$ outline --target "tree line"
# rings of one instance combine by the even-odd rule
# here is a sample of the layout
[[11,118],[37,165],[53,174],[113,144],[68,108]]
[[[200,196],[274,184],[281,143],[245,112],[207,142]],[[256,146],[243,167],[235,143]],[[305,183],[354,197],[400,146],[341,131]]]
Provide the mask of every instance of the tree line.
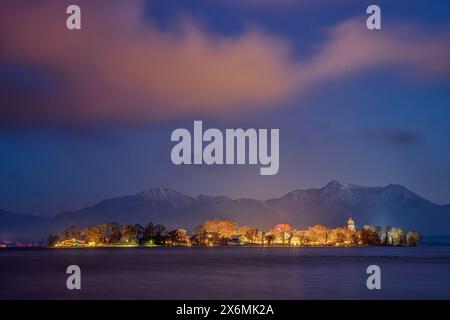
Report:
[[150,223],[144,226],[139,224],[128,224],[122,225],[116,222],[98,224],[85,227],[71,226],[58,235],[49,235],[48,240],[50,246],[54,246],[66,240],[74,240],[96,246],[109,245],[200,245],[211,246],[234,245],[291,246],[346,246],[365,245],[416,246],[421,241],[421,234],[416,231],[405,232],[402,228],[386,226],[382,227],[367,225],[360,229],[352,230],[346,227],[330,228],[320,224],[309,227],[304,230],[297,229],[288,224],[278,224],[266,231],[254,227],[240,226],[233,220],[212,219],[204,221],[204,223],[196,228],[191,236],[186,229],[182,228],[170,230],[163,225]]

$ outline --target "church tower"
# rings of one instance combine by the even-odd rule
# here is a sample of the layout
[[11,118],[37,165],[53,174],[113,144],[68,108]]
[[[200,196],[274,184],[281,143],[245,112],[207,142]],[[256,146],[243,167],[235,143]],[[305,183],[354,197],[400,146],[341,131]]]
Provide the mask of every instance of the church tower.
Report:
[[348,220],[347,225],[349,230],[354,231],[356,230],[356,226],[354,220],[350,217]]

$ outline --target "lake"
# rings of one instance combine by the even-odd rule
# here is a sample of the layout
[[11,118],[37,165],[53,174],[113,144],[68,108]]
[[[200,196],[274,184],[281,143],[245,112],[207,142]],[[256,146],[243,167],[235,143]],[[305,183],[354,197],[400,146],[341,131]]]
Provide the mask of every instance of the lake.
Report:
[[[154,247],[148,248],[41,249],[0,249],[0,299],[237,299],[450,299],[450,247],[418,247],[414,248],[376,247],[354,248],[268,248],[232,247],[210,248],[199,247],[181,248]],[[79,265],[81,269],[82,289],[69,291],[66,287],[66,267],[73,264]],[[366,286],[366,268],[373,263],[381,267],[381,290],[368,290]]]

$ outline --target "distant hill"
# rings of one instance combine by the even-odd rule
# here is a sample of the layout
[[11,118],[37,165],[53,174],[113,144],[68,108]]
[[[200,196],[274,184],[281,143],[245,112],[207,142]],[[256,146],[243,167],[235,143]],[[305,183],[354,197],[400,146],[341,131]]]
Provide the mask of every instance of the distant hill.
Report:
[[132,196],[128,196],[104,200],[90,207],[77,211],[65,212],[55,217],[54,221],[59,225],[78,224],[83,225],[107,221],[117,221],[123,223],[131,222],[146,223],[150,222],[161,223],[174,228],[180,226],[186,227],[192,230],[197,225],[201,224],[203,220],[217,217],[221,218],[234,219],[241,223],[255,224],[255,218],[262,214],[267,217],[272,214],[272,210],[266,206],[263,201],[248,199],[241,199],[235,200],[225,197],[216,197],[201,195],[196,198],[188,196],[169,188],[156,187]]
[[361,226],[367,224],[400,226],[409,230],[413,229],[418,230],[425,234],[450,234],[450,212],[449,208],[435,204],[419,196],[401,185],[390,185],[383,187],[366,187],[344,183],[337,181],[332,181],[324,187],[319,189],[299,190],[291,192],[280,198],[266,201],[270,206],[293,215],[298,223],[309,225],[315,223],[321,223],[329,225],[338,225],[347,219],[349,215]]
[[34,240],[41,239],[42,237],[48,229],[49,225],[49,221],[47,219],[32,215],[14,213],[0,209],[0,241],[5,240],[21,241],[22,240]]
[[[368,224],[400,226],[408,230],[417,230],[427,235],[450,234],[450,207],[437,205],[419,196],[401,185],[390,185],[383,187],[366,187],[336,181],[332,181],[322,188],[292,191],[279,198],[263,201],[251,199],[233,199],[223,196],[213,196],[203,195],[192,197],[168,188],[158,187],[132,195],[104,200],[92,206],[76,211],[64,212],[45,222],[35,217],[17,215],[17,220],[12,213],[5,216],[9,226],[5,228],[3,224],[4,217],[0,214],[0,234],[9,230],[20,230],[19,226],[26,224],[32,225],[35,223],[39,226],[36,230],[40,233],[44,230],[48,232],[58,232],[71,225],[83,226],[100,222],[115,221],[122,223],[161,223],[171,228],[182,226],[191,229],[206,219],[217,218],[233,219],[242,225],[251,225],[266,229],[277,223],[289,223],[299,228],[303,228],[318,223],[333,226],[345,225],[348,217],[352,216],[358,226]],[[30,233],[36,233],[27,228]]]

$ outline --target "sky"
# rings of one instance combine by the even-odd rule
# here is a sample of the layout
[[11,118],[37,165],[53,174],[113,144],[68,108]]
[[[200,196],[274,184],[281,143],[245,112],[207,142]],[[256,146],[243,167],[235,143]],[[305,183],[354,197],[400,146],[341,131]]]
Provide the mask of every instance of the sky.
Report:
[[[294,189],[320,187],[333,179],[368,186],[399,184],[438,204],[450,204],[450,27],[450,2],[434,1],[432,7],[426,0],[377,1],[382,13],[382,30],[368,31],[365,25],[368,1],[285,0],[81,1],[18,1],[0,2],[0,209],[46,215],[84,207],[106,198],[131,194],[156,186],[167,186],[190,195],[208,194],[263,199],[278,197]],[[194,120],[202,120],[205,128],[280,128],[280,170],[276,176],[259,176],[259,166],[175,166],[171,161],[171,132],[177,128],[192,129]],[[66,6],[76,2],[82,11],[82,30],[68,31],[65,26]]]

